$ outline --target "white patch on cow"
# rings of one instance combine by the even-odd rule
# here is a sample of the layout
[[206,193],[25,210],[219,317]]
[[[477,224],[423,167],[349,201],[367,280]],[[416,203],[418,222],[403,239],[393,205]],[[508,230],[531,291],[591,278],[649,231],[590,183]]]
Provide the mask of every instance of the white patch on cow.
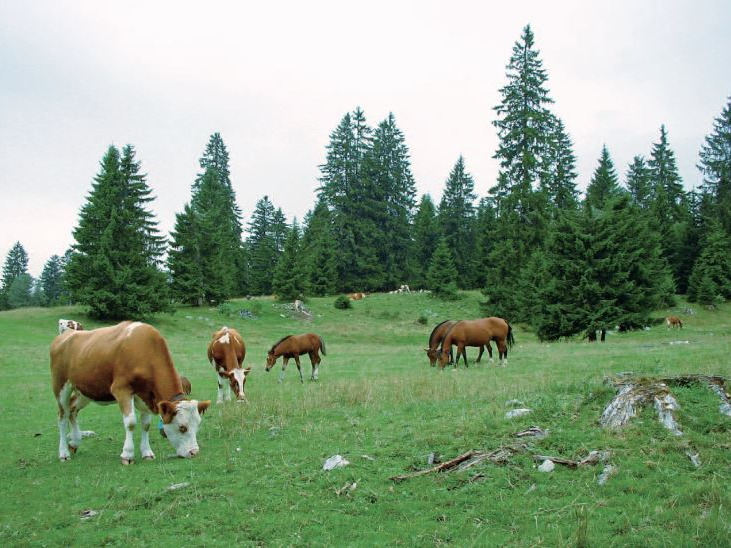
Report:
[[126,331],[127,335],[125,336],[129,337],[135,329],[141,325],[143,324],[140,322],[133,322],[127,327]]
[[198,401],[194,400],[185,400],[179,402],[176,407],[176,412],[172,421],[168,424],[163,424],[163,428],[168,440],[171,444],[179,457],[188,458],[195,456],[199,451],[196,435],[201,422],[201,418],[198,408]]
[[70,402],[73,391],[73,386],[67,381],[62,387],[58,396],[58,401],[60,408],[60,414],[58,422],[59,430],[59,459],[63,461],[70,459],[70,452],[68,442],[69,416],[70,414]]
[[216,341],[222,344],[228,344],[230,341],[230,337],[228,331],[225,331],[227,332]]
[[134,396],[130,400],[130,413],[123,416],[123,422],[125,430],[125,440],[121,456],[123,462],[127,461],[126,463],[131,462],[134,458],[134,442],[133,435],[136,425],[136,419],[134,403]]

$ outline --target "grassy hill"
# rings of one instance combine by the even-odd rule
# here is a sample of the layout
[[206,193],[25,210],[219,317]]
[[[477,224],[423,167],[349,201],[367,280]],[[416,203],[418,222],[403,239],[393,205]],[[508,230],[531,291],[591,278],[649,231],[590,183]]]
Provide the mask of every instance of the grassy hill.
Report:
[[[719,398],[701,385],[672,388],[681,408],[676,415],[684,435],[677,437],[663,427],[650,407],[621,431],[604,430],[596,422],[616,392],[603,378],[627,370],[643,375],[708,374],[731,376],[731,306],[685,314],[685,305],[656,314],[680,313],[686,325],[682,331],[659,326],[640,332],[608,335],[606,344],[579,341],[544,344],[519,324],[506,369],[484,362],[475,367],[476,349],[468,349],[470,368],[430,369],[424,350],[431,329],[441,320],[479,317],[479,293],[465,293],[457,303],[441,303],[424,294],[372,295],[345,311],[333,308],[334,297],[309,301],[313,321],[304,321],[275,301],[263,299],[235,301],[221,310],[184,308],[153,322],[167,340],[178,370],[192,380],[194,398],[216,400],[216,379],[205,353],[211,334],[224,324],[238,329],[247,343],[246,365],[254,367],[246,388],[249,404],[212,405],[199,431],[200,456],[189,460],[172,458],[172,447],[154,432],[151,440],[158,460],[123,467],[119,463],[124,434],[119,408],[92,405],[80,412],[80,427],[96,431],[97,437],[85,439],[69,463],[58,463],[57,407],[50,387],[48,351],[59,317],[81,320],[88,328],[99,327],[78,308],[24,309],[0,313],[0,400],[4,497],[0,503],[0,543],[5,546],[76,545],[324,545],[534,545],[561,546],[692,545],[729,545],[731,419],[719,413]],[[281,359],[270,373],[263,371],[267,349],[283,335],[315,331],[327,342],[318,382],[301,383],[291,360],[283,383],[277,382]],[[550,431],[546,439],[527,441],[529,448],[501,466],[487,461],[466,470],[429,474],[396,484],[390,477],[430,467],[430,458],[445,461],[471,449],[490,450],[516,443],[515,433],[534,425]],[[604,465],[538,471],[533,453],[579,460],[592,450],[607,450],[616,472],[603,487],[596,484]],[[506,420],[507,401],[517,399],[534,412]],[[321,469],[326,458],[342,454],[351,465],[328,472]],[[702,466],[693,465],[686,453],[697,452]],[[309,358],[303,356],[303,374],[309,379]],[[86,510],[98,513],[82,520]]]

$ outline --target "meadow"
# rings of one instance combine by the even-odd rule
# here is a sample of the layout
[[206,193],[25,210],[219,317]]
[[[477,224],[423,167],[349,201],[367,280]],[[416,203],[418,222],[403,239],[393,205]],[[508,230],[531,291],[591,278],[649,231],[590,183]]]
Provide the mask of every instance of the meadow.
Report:
[[[430,331],[441,319],[479,318],[479,292],[467,292],[456,302],[440,302],[426,294],[372,295],[345,310],[334,309],[334,296],[306,302],[314,317],[308,322],[272,299],[236,300],[220,308],[179,308],[175,314],[150,321],[166,338],[178,370],[192,381],[194,398],[214,400],[197,435],[201,453],[194,459],[173,459],[171,446],[155,432],[150,436],[158,459],[122,466],[119,459],[124,433],[118,407],[90,405],[79,414],[82,429],[95,431],[68,463],[58,462],[57,408],[50,386],[48,348],[57,331],[57,318],[80,319],[88,329],[103,325],[84,316],[83,308],[22,309],[0,313],[0,432],[4,441],[0,461],[4,496],[0,500],[0,543],[4,546],[112,545],[273,546],[728,546],[730,542],[731,418],[719,413],[719,398],[700,384],[671,389],[681,407],[676,414],[683,436],[675,436],[661,425],[650,407],[619,431],[600,428],[598,418],[616,393],[604,378],[622,372],[661,376],[694,373],[731,376],[731,306],[685,314],[686,302],[655,314],[680,313],[686,325],[679,331],[658,324],[645,331],[609,334],[605,343],[570,342],[542,343],[522,325],[513,325],[516,342],[503,369],[484,360],[475,366],[476,349],[468,349],[469,367],[430,369],[424,350]],[[248,345],[245,365],[254,368],[245,387],[249,402],[215,405],[216,379],[205,352],[212,333],[224,324],[239,330]],[[278,382],[281,359],[268,374],[264,370],[266,351],[280,336],[309,331],[320,333],[327,344],[318,382],[309,382],[310,360],[303,355],[303,385],[291,360],[282,383]],[[487,461],[466,470],[427,474],[397,483],[389,478],[430,467],[430,462],[446,461],[471,449],[490,450],[516,443],[515,433],[533,426],[549,431],[545,439],[523,440],[530,448],[501,465]],[[616,471],[603,486],[596,483],[604,465],[538,471],[533,453],[579,460],[593,450],[606,450]],[[508,400],[520,400],[531,414],[507,420]],[[324,460],[339,453],[351,464],[328,472],[323,469]],[[687,452],[698,452],[700,467],[693,465]]]

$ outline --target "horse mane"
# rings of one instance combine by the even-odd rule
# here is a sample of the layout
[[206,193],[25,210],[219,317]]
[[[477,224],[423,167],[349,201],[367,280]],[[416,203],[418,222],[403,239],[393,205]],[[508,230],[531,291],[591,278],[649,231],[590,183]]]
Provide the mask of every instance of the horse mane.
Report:
[[274,352],[275,348],[284,341],[292,336],[293,335],[287,335],[276,342],[271,348],[269,352]]
[[444,320],[435,326],[429,337],[429,342],[430,346],[431,346],[435,332],[445,323],[450,321],[452,320]]

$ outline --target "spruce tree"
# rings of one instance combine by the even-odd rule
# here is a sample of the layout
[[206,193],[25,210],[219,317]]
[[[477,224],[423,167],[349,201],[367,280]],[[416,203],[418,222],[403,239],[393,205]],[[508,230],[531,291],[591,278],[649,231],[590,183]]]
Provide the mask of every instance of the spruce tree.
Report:
[[634,204],[641,208],[646,209],[650,209],[652,192],[651,171],[642,155],[637,155],[633,158],[633,162],[629,166],[626,175],[626,187],[631,197]]
[[302,251],[301,266],[305,275],[305,287],[306,293],[316,296],[322,296],[334,294],[337,282],[337,271],[334,252],[336,244],[332,229],[332,218],[329,210],[323,199],[318,199],[314,209],[306,218],[306,225],[302,239]]
[[444,300],[453,300],[457,298],[457,270],[455,266],[453,256],[444,237],[441,237],[432,256],[427,274],[427,283],[434,297]]
[[608,203],[615,199],[623,192],[619,185],[618,178],[615,170],[614,165],[606,145],[604,145],[599,159],[599,163],[586,190],[585,205],[591,208],[598,209],[604,209]]
[[214,293],[208,285],[209,281],[204,276],[202,254],[203,240],[198,216],[189,204],[185,204],[183,212],[176,214],[175,228],[171,234],[172,239],[168,255],[167,263],[170,274],[170,287],[173,298],[183,303],[198,306],[202,306],[207,299],[211,299]]
[[12,309],[31,306],[32,302],[33,278],[27,273],[22,273],[13,279],[7,291],[7,302],[8,308]]
[[3,266],[2,283],[0,287],[0,291],[7,292],[15,279],[22,274],[27,273],[28,261],[28,255],[21,243],[18,241],[13,246],[8,253]]
[[55,306],[62,303],[63,295],[63,287],[64,267],[62,259],[57,255],[52,255],[45,264],[40,277],[39,284],[43,291],[43,300],[42,304],[45,306]]
[[709,197],[708,204],[708,216],[717,219],[727,236],[731,237],[731,96],[719,117],[714,120],[712,132],[706,136],[704,145],[701,147],[698,168],[703,175],[702,192]]
[[154,216],[146,207],[153,199],[144,175],[139,172],[140,165],[135,159],[134,149],[128,144],[120,154],[116,147],[110,146],[102,160],[100,170],[94,181],[90,194],[80,213],[78,225],[73,232],[76,242],[67,269],[67,282],[79,302],[88,306],[93,317],[108,319],[138,319],[148,317],[157,312],[172,310],[168,300],[165,276],[159,268],[165,248],[165,240],[159,234]]
[[427,287],[426,276],[430,261],[441,235],[435,206],[429,194],[423,194],[415,216],[413,226],[412,270],[413,274],[413,281],[412,288],[422,289]]
[[708,305],[717,304],[722,300],[731,298],[731,241],[717,220],[708,220],[709,231],[704,240],[701,252],[693,268],[689,282],[687,296],[690,301]]
[[480,200],[477,211],[477,216],[475,230],[476,234],[475,239],[476,243],[475,258],[475,287],[485,288],[487,281],[487,271],[486,267],[494,250],[498,231],[496,209],[493,198],[485,197]]
[[547,107],[553,102],[546,87],[547,75],[534,42],[534,36],[530,26],[526,26],[519,41],[514,45],[513,53],[507,66],[507,84],[500,89],[501,103],[494,108],[498,117],[493,123],[498,132],[499,145],[494,157],[499,161],[500,169],[496,186],[490,189],[498,221],[492,250],[487,265],[486,284],[483,292],[487,298],[487,305],[493,314],[521,320],[523,315],[514,296],[515,280],[533,252],[541,247],[546,231],[547,213],[547,195],[539,189],[552,186],[549,181],[541,181],[554,171],[550,165],[552,127],[555,119]]
[[276,295],[279,300],[290,301],[303,297],[305,288],[305,276],[300,264],[300,230],[295,218],[285,240],[283,252],[277,263],[274,273],[272,284],[272,292]]
[[573,144],[562,121],[554,116],[551,120],[547,150],[543,164],[545,172],[540,178],[540,187],[546,197],[548,205],[554,216],[560,211],[577,207],[578,203],[578,191],[576,187],[576,159],[573,149]]
[[475,228],[476,220],[474,202],[476,198],[474,191],[474,181],[465,168],[464,159],[460,156],[452,169],[446,182],[439,208],[438,217],[442,233],[454,257],[458,275],[457,283],[460,288],[469,289],[474,288],[475,276]]
[[268,196],[264,196],[256,204],[248,225],[247,249],[249,258],[249,281],[251,292],[257,295],[267,295],[272,293],[272,277],[279,253],[276,242],[274,230],[275,208]]

